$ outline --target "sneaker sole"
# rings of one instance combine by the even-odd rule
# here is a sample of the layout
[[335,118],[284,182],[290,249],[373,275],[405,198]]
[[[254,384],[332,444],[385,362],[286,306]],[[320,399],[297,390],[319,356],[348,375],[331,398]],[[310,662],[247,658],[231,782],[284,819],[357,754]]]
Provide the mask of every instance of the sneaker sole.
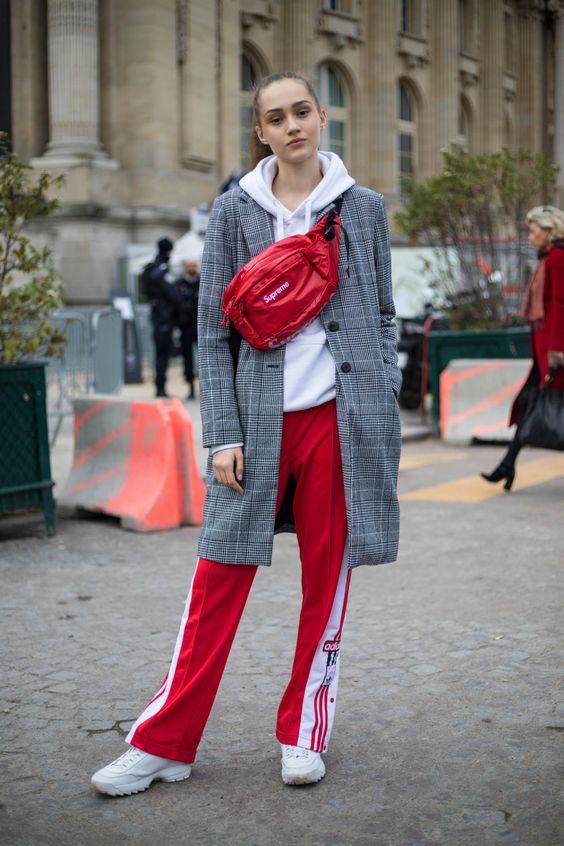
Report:
[[285,785],[296,786],[317,783],[322,780],[326,773],[325,765],[323,763],[317,769],[309,773],[300,774],[296,773],[289,773],[282,768],[282,779]]
[[188,779],[191,774],[191,769],[186,772],[164,777],[160,776],[152,777],[148,777],[143,780],[136,779],[135,781],[129,784],[116,785],[114,782],[91,778],[91,783],[96,790],[100,793],[114,797],[127,796],[143,792],[149,788],[154,781],[161,781],[167,783],[172,783],[182,781]]

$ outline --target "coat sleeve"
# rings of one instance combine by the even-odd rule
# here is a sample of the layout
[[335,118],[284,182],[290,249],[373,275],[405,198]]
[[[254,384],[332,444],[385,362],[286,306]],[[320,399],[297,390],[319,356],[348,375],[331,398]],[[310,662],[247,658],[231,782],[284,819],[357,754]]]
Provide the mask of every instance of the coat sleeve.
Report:
[[231,237],[221,196],[214,203],[207,230],[201,266],[198,308],[198,355],[200,386],[200,403],[204,447],[233,443],[244,443],[235,391],[235,375],[233,361],[229,346],[230,329],[221,326],[222,316],[221,304],[224,290],[234,276]]
[[385,366],[394,392],[397,398],[401,387],[402,377],[401,371],[398,366],[397,349],[397,332],[395,320],[395,310],[392,291],[390,239],[386,211],[383,197],[378,194],[374,236],[374,247],[380,315],[382,350]]
[[549,305],[548,351],[564,351],[564,249],[556,248],[549,255],[550,263],[549,267],[550,277],[550,291],[551,297]]

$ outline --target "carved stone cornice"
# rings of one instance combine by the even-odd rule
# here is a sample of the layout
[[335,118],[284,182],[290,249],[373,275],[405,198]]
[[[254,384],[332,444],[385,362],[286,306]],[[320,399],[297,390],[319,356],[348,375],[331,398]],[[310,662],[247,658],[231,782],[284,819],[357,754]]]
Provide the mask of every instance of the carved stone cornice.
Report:
[[247,30],[256,25],[261,27],[263,30],[267,30],[280,19],[274,2],[268,2],[268,0],[245,0],[241,13],[241,25],[243,30]]
[[429,45],[427,39],[407,33],[400,33],[398,37],[398,53],[402,58],[409,69],[412,70],[427,65],[430,60]]
[[334,48],[338,50],[348,47],[356,48],[363,41],[363,37],[360,19],[356,16],[342,12],[331,10],[325,10],[319,14],[317,21],[317,31],[321,34],[328,35],[332,40]]
[[466,54],[460,54],[459,59],[459,72],[462,85],[465,89],[472,87],[478,83],[480,76],[480,64],[479,60]]
[[564,18],[564,0],[548,0],[546,7],[547,11],[555,18]]
[[518,14],[522,17],[533,19],[542,19],[545,9],[545,5],[544,0],[515,0],[515,3]]

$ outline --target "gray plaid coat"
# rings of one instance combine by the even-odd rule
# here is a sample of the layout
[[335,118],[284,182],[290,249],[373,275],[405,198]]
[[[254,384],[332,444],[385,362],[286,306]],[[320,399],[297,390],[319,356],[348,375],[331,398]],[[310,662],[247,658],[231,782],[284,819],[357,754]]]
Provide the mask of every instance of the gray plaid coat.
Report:
[[[204,447],[243,441],[245,465],[242,495],[215,481],[209,457],[203,527],[199,542],[199,555],[211,560],[226,563],[270,565],[274,532],[293,527],[275,511],[279,457],[282,431],[284,347],[271,351],[255,350],[242,341],[235,375],[229,343],[230,331],[222,326],[221,300],[225,287],[240,268],[274,241],[272,216],[239,187],[215,200],[207,232],[201,270],[198,330],[201,407]],[[341,212],[342,226],[347,230],[348,245],[341,232],[339,288],[320,314],[336,368],[336,398],[347,510],[349,565],[377,564],[396,560],[399,529],[399,510],[396,490],[401,438],[397,398],[402,378],[397,363],[388,228],[382,195],[356,185],[344,192]]]

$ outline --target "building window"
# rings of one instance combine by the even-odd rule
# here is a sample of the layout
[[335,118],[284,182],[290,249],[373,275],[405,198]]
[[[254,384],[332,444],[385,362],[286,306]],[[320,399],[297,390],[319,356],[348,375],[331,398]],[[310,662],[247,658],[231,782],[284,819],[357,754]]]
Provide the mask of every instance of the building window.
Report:
[[404,83],[400,82],[398,89],[398,118],[403,121],[413,122],[413,110],[411,93],[409,91],[407,87]]
[[462,53],[467,51],[467,29],[466,24],[467,4],[466,0],[458,0],[458,30],[459,52]]
[[332,11],[344,13],[351,14],[351,0],[322,0],[322,7],[323,11]]
[[473,151],[472,136],[472,124],[470,107],[464,97],[460,97],[459,103],[458,122],[458,137],[457,142],[461,148],[470,153]]
[[247,170],[249,166],[249,148],[250,134],[253,128],[252,124],[253,106],[254,88],[260,76],[257,68],[250,56],[246,53],[242,53],[241,58],[240,112],[240,144],[241,164],[242,170]]
[[515,71],[515,58],[514,35],[514,19],[511,13],[505,12],[504,17],[504,67],[506,71],[513,72]]
[[317,89],[321,104],[327,111],[327,123],[321,134],[321,148],[335,153],[345,160],[347,159],[348,145],[347,125],[349,120],[346,89],[336,70],[329,65],[324,64],[317,66]]
[[421,0],[401,0],[400,13],[400,31],[406,33],[417,35],[421,35]]
[[399,166],[400,180],[404,178],[413,176],[414,168],[414,150],[413,135],[408,133],[400,132],[398,136],[398,148]]
[[416,109],[413,94],[405,82],[399,81],[397,92],[397,110],[398,132],[397,142],[399,189],[401,194],[403,181],[407,177],[415,176],[416,156]]
[[461,100],[459,104],[458,128],[458,132],[460,137],[465,139],[467,136],[467,121],[464,106]]

